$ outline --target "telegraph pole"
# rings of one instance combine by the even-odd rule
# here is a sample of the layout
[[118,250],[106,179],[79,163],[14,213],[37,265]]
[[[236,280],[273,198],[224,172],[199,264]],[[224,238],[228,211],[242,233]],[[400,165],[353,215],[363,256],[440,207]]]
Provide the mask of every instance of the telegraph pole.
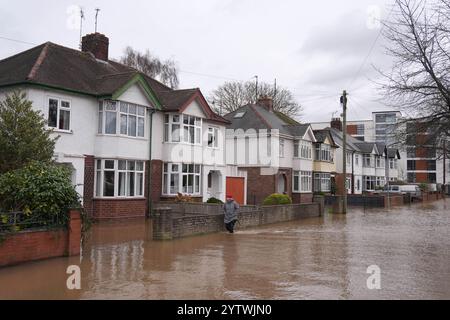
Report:
[[346,115],[347,109],[347,94],[346,90],[343,90],[343,93],[340,99],[340,101],[343,107],[343,162],[343,181],[342,185],[343,195],[343,208],[342,206],[343,211],[342,213],[346,214],[347,212],[347,192],[346,183],[347,179],[346,174],[347,169],[346,171],[347,162],[346,164],[347,147],[346,143],[347,139],[346,135],[347,135]]

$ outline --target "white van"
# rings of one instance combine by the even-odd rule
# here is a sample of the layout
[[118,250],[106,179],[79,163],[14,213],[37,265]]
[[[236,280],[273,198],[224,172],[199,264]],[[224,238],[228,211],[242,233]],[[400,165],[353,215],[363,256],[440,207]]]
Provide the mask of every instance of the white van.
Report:
[[[418,200],[422,199],[422,193],[420,188],[416,185],[389,185],[389,192],[392,193],[411,194],[411,198],[414,199],[418,199]],[[385,186],[384,191],[387,192],[388,190],[387,186]]]

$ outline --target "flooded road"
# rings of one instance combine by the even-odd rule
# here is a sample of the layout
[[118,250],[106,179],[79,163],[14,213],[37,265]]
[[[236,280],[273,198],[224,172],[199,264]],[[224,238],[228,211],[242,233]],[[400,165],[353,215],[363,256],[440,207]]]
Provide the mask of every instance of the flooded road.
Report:
[[[234,235],[223,233],[192,237],[168,242],[156,242],[151,240],[151,224],[142,220],[105,223],[93,226],[81,257],[71,258],[60,258],[28,263],[12,267],[0,268],[0,298],[25,299],[35,298],[46,299],[229,299],[450,299],[450,199],[398,208],[387,211],[377,209],[366,210],[351,208],[347,215],[331,215],[251,229],[239,230],[239,224]],[[69,291],[66,287],[66,267],[73,264],[81,265],[81,290]],[[375,264],[381,268],[381,290],[367,290],[367,267]]]

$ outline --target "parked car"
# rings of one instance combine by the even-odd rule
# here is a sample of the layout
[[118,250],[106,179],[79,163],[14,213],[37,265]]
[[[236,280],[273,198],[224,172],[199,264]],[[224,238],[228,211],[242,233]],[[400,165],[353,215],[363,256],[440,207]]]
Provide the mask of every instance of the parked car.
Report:
[[[389,185],[389,193],[410,194],[412,200],[416,199],[421,201],[422,197],[422,192],[418,185]],[[384,191],[387,192],[388,190],[388,186],[384,186]]]

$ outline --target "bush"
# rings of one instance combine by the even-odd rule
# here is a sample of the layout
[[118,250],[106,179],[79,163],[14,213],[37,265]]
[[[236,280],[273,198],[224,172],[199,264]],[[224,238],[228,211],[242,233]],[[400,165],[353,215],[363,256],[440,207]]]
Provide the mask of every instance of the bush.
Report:
[[290,204],[292,203],[292,199],[287,195],[283,194],[271,194],[271,195],[265,198],[263,202],[263,205],[275,205]]
[[222,202],[221,200],[214,197],[209,198],[206,202],[206,203],[219,204],[223,204],[223,200]]
[[37,162],[32,162],[23,168],[8,172],[0,175],[0,211],[7,212],[22,211],[26,214],[42,221],[50,222],[55,221],[66,222],[69,220],[68,209],[80,206],[79,196],[76,191],[70,180],[70,171],[65,167]]

